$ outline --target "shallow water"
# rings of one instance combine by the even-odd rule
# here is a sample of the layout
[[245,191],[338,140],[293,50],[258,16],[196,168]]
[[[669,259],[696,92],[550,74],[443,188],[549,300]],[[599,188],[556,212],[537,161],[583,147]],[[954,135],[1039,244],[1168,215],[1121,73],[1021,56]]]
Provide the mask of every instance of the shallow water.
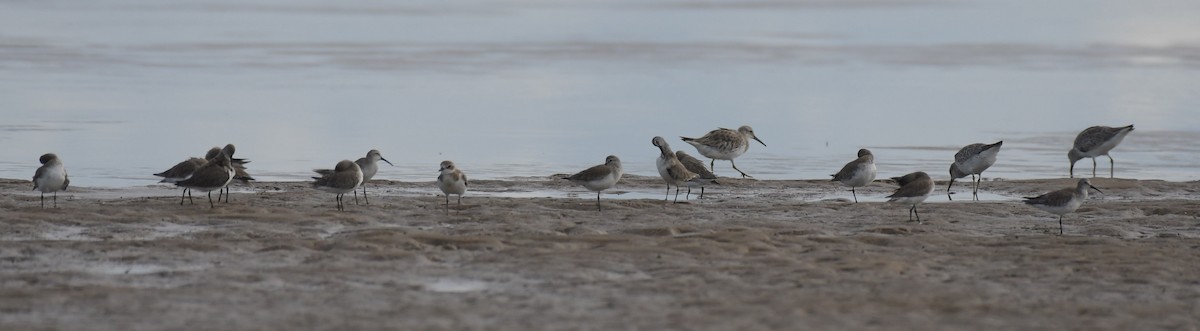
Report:
[[[311,168],[330,168],[340,159],[356,159],[375,147],[398,167],[383,167],[376,178],[431,181],[441,160],[452,159],[474,179],[568,174],[602,162],[607,154],[621,155],[628,173],[653,176],[656,152],[649,139],[661,134],[677,149],[697,154],[676,136],[697,136],[717,127],[753,126],[767,146],[755,145],[737,161],[740,168],[760,179],[826,178],[863,147],[874,149],[882,178],[922,170],[943,181],[955,151],[966,144],[1006,141],[996,165],[985,174],[990,178],[1046,178],[1067,176],[1066,152],[1077,132],[1091,125],[1136,125],[1138,129],[1113,151],[1118,178],[1199,180],[1200,98],[1194,87],[1200,85],[1200,3],[1185,0],[1129,1],[704,1],[437,1],[328,3],[315,1],[123,1],[98,3],[22,1],[0,3],[0,100],[4,100],[0,137],[0,178],[30,178],[41,153],[56,152],[65,161],[75,186],[133,186],[154,183],[153,174],[217,145],[236,143],[255,177],[265,180],[307,180]],[[722,160],[715,171],[726,176],[736,173]],[[1107,158],[1101,158],[1098,175],[1108,172]],[[1088,159],[1075,170],[1089,175]]]

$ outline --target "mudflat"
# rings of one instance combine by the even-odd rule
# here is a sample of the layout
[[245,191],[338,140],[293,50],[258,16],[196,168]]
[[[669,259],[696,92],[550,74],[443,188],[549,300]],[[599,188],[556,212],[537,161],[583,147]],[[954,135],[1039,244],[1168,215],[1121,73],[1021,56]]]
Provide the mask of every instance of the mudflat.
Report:
[[[180,206],[179,190],[165,187],[73,188],[59,194],[58,209],[42,209],[28,181],[0,180],[0,327],[5,330],[149,330],[172,329],[257,330],[293,329],[488,330],[913,329],[1197,329],[1200,323],[1200,183],[1099,178],[1091,182],[1103,190],[1065,218],[1065,235],[1058,235],[1057,217],[1020,203],[1019,198],[1073,186],[1074,179],[986,181],[981,186],[992,200],[971,202],[968,184],[956,184],[954,202],[929,202],[919,207],[923,223],[908,222],[907,207],[880,202],[895,186],[883,180],[858,190],[861,203],[848,202],[851,193],[839,184],[819,180],[767,181],[728,179],[683,203],[663,202],[661,178],[629,176],[614,191],[632,195],[605,194],[597,213],[594,194],[554,177],[472,182],[462,206],[444,206],[434,183],[372,181],[370,203],[356,205],[348,194],[346,212],[335,211],[333,196],[298,182],[269,182],[235,190],[230,203],[210,208],[204,196]],[[569,191],[556,197],[518,197],[524,192]],[[933,192],[945,199],[945,181]]]

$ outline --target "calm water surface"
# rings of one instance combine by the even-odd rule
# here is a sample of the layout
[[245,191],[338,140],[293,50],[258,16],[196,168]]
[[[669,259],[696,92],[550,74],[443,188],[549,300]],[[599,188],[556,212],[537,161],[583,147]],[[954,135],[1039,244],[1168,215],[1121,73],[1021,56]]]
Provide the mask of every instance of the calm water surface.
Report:
[[[78,186],[134,186],[156,182],[152,174],[223,143],[237,143],[239,157],[252,158],[251,173],[262,180],[306,180],[311,168],[327,168],[376,148],[398,167],[383,167],[378,178],[432,181],[441,160],[452,159],[475,179],[572,173],[618,154],[631,174],[655,175],[652,136],[665,136],[674,148],[697,154],[677,136],[698,136],[717,127],[752,125],[765,142],[738,159],[739,168],[761,179],[827,178],[864,147],[874,149],[882,178],[922,170],[944,180],[953,155],[963,144],[1006,141],[989,178],[1053,178],[1067,175],[1066,153],[1076,133],[1090,125],[1137,125],[1137,129],[1113,153],[1120,178],[1199,180],[1200,176],[1200,2],[1189,0],[1115,1],[661,1],[174,1],[127,0],[123,1],[5,1],[0,7],[0,178],[30,178],[42,153],[58,152]],[[734,175],[727,162],[718,162],[718,175]],[[1082,160],[1078,168],[1090,173],[1090,161]]]

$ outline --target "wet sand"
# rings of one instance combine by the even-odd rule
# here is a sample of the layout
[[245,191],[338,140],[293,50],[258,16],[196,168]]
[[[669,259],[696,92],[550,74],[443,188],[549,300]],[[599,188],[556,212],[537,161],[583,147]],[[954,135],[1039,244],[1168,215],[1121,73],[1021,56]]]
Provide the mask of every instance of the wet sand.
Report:
[[1073,185],[1070,179],[985,181],[982,186],[990,201],[971,202],[966,184],[955,185],[955,201],[922,204],[923,225],[908,221],[906,207],[877,202],[895,186],[881,181],[859,191],[859,197],[873,202],[852,203],[845,187],[826,181],[760,181],[727,179],[723,186],[707,189],[705,200],[679,204],[663,203],[661,179],[646,177],[625,178],[617,188],[629,193],[604,195],[600,214],[595,209],[594,194],[552,177],[473,182],[461,208],[445,210],[432,182],[372,182],[370,205],[354,205],[350,195],[346,213],[335,211],[333,196],[294,182],[257,183],[234,192],[231,203],[211,209],[202,194],[193,205],[179,205],[179,191],[168,187],[76,188],[59,196],[58,209],[41,209],[28,181],[0,180],[0,228],[0,330],[137,330],[170,329],[264,330],[269,329],[509,330],[708,329],[1197,329],[1200,325],[1200,182],[1095,179],[1092,183],[1103,190],[1065,219],[1066,235],[1058,236],[1057,217],[1019,203],[1018,198]]

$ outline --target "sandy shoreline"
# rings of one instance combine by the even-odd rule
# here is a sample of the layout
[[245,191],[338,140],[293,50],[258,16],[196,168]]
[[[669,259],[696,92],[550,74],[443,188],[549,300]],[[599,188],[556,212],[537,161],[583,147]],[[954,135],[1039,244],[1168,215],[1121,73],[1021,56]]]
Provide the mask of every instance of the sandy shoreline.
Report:
[[[59,197],[59,210],[42,210],[27,181],[2,180],[0,248],[0,329],[144,330],[157,329],[672,329],[917,328],[1096,329],[1198,329],[1200,312],[1200,186],[1195,182],[1097,179],[1092,182],[1105,191],[1065,218],[1067,236],[1058,236],[1055,216],[1020,204],[1018,197],[1070,186],[1073,179],[984,181],[990,201],[970,202],[966,184],[955,184],[956,201],[922,204],[923,224],[909,223],[904,207],[878,202],[846,203],[851,194],[838,184],[817,180],[777,181],[730,180],[688,204],[663,203],[661,178],[637,177],[621,180],[620,193],[603,196],[604,213],[597,213],[588,191],[550,178],[474,181],[461,210],[444,211],[432,183],[373,181],[370,205],[347,205],[347,212],[334,211],[333,196],[294,182],[258,183],[235,191],[231,202],[210,210],[203,195],[192,205],[178,206],[179,190],[163,187],[109,189],[75,188]],[[860,200],[877,201],[895,186],[880,181],[859,192]]]

